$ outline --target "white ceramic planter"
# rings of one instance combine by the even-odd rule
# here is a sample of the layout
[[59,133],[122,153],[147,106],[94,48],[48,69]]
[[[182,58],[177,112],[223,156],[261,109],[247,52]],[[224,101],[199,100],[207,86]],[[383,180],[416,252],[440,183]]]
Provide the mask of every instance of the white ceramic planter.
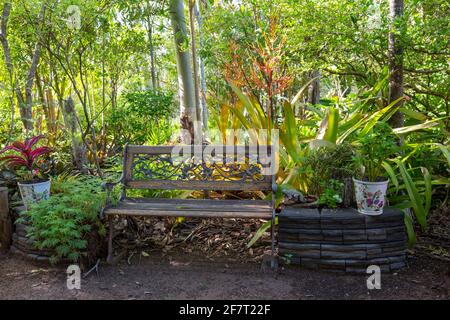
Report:
[[353,179],[354,183],[355,194],[355,198],[357,205],[358,212],[368,215],[379,215],[383,213],[383,208],[385,204],[385,197],[389,180],[378,182],[372,182],[364,181]]
[[37,183],[18,183],[19,188],[24,205],[27,210],[29,209],[31,204],[36,203],[44,199],[48,199],[50,195],[51,180]]

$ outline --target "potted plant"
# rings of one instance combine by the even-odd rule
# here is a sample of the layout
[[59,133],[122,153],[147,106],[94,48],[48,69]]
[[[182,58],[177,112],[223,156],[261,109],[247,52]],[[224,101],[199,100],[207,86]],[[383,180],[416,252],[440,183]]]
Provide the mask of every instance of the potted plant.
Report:
[[50,180],[43,177],[43,170],[39,166],[42,156],[50,153],[51,149],[46,146],[35,147],[38,142],[44,137],[40,135],[25,140],[24,142],[16,141],[0,150],[0,154],[10,151],[17,153],[0,157],[0,162],[3,162],[11,168],[16,170],[17,174],[23,178],[23,179],[18,185],[24,205],[27,210],[31,204],[48,198],[50,194]]
[[378,215],[382,214],[385,203],[385,197],[389,180],[385,175],[385,170],[383,166],[383,162],[396,154],[399,150],[398,142],[399,140],[392,130],[389,125],[383,122],[376,125],[369,132],[365,132],[358,140],[359,141],[354,159],[356,165],[359,170],[355,170],[360,174],[353,178],[357,208],[360,213],[370,215]]

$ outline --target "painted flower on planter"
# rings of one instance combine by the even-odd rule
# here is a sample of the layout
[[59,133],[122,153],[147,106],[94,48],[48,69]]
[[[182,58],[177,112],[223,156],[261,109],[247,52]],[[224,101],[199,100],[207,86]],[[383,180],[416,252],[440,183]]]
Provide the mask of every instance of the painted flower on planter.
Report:
[[365,210],[369,209],[370,210],[379,211],[383,208],[384,204],[384,194],[382,190],[378,189],[369,191],[367,185],[362,184],[355,190],[359,194],[358,198],[361,199],[357,202],[357,206],[359,210]]

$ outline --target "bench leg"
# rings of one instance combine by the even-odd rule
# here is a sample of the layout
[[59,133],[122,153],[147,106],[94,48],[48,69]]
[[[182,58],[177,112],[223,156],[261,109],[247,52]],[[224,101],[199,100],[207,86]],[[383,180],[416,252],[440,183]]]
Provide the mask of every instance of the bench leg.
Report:
[[278,267],[275,254],[275,235],[274,231],[275,227],[275,211],[272,216],[271,231],[271,266],[272,270],[276,271]]
[[113,217],[110,215],[108,215],[109,229],[108,244],[108,248],[107,263],[112,263],[113,259],[113,235],[114,231],[113,227]]

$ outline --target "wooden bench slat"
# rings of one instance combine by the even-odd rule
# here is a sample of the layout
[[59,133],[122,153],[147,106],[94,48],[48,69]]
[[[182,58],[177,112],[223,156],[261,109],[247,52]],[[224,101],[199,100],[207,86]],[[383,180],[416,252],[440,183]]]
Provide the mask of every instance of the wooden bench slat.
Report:
[[211,205],[219,204],[223,205],[224,201],[229,205],[233,204],[240,205],[253,205],[256,203],[260,205],[264,205],[271,206],[273,202],[265,200],[235,199],[192,199],[170,198],[125,198],[124,201],[129,202],[159,203],[161,202],[166,203],[199,203],[203,205],[213,204]]
[[133,199],[126,199],[118,205],[122,210],[126,209],[135,210],[133,209],[142,210],[157,210],[166,209],[174,211],[208,211],[212,210],[221,211],[221,210],[237,212],[272,211],[271,203],[266,201],[260,201],[256,200],[251,203],[238,204],[234,201],[230,202],[228,200],[216,201],[203,201],[189,200],[169,201],[172,199],[160,199],[160,201],[141,201],[143,200],[136,201]]
[[258,211],[252,212],[221,211],[183,211],[155,210],[142,210],[113,208],[109,208],[105,210],[105,215],[119,215],[142,216],[160,216],[179,217],[196,217],[205,218],[209,217],[226,218],[252,218],[271,219],[271,212]]
[[247,201],[241,204],[235,200],[199,200],[193,199],[189,200],[183,199],[148,199],[145,202],[145,198],[126,199],[121,202],[115,207],[107,208],[104,214],[155,216],[177,216],[200,217],[243,217],[270,218],[272,214],[271,202],[261,200]]

